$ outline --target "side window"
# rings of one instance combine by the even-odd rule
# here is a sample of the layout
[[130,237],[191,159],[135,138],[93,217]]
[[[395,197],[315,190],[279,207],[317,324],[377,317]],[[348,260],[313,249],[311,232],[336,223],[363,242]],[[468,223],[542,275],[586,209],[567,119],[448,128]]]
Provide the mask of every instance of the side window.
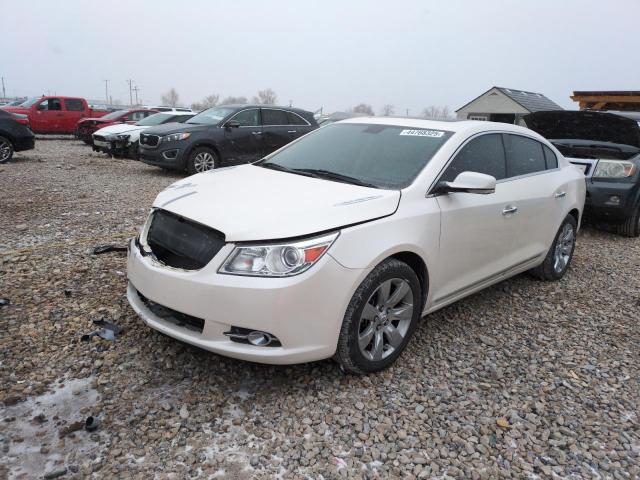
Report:
[[262,110],[262,115],[263,125],[268,126],[275,126],[288,125],[289,123],[287,112],[280,110],[262,109]]
[[486,134],[472,140],[463,147],[447,168],[440,180],[451,182],[461,173],[467,171],[481,173],[493,176],[498,180],[506,178],[505,154],[501,134]]
[[558,161],[557,157],[553,151],[549,148],[547,146],[543,145],[544,153],[546,161],[546,168],[549,169],[553,169],[558,168]]
[[62,107],[61,100],[57,98],[53,98],[48,100],[48,110],[53,110],[58,111],[62,110]]
[[307,126],[308,124],[301,116],[292,112],[287,112],[289,123],[289,125],[296,125]]
[[71,111],[82,111],[84,110],[84,106],[82,100],[78,99],[65,99],[64,103],[65,101],[66,110]]
[[238,121],[241,127],[259,126],[259,113],[258,109],[252,109],[248,110],[245,110],[238,113],[230,119]]
[[535,140],[522,136],[517,135],[505,134],[505,145],[507,157],[507,177],[513,177],[538,172],[546,170],[546,163],[542,144]]

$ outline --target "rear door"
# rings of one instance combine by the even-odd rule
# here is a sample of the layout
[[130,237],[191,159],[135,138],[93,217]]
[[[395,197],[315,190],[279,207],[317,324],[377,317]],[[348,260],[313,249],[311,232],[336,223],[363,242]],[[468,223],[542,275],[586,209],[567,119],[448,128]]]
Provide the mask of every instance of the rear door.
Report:
[[31,123],[34,131],[40,133],[59,133],[63,132],[63,121],[64,113],[61,99],[57,98],[48,98],[35,105],[35,112],[33,120]]
[[295,134],[295,128],[289,125],[289,119],[288,112],[280,109],[266,108],[262,108],[263,135],[265,152],[263,153],[266,155],[280,148],[288,143],[293,139],[292,135]]
[[240,111],[226,121],[238,121],[239,127],[224,127],[224,137],[222,144],[221,152],[224,164],[241,164],[256,161],[264,156],[263,132],[260,120],[260,110],[257,108],[251,108]]
[[511,199],[510,203],[517,209],[513,214],[513,222],[517,227],[517,233],[513,238],[516,258],[520,261],[527,261],[548,251],[562,219],[561,215],[567,210],[562,207],[562,202],[566,201],[567,186],[564,182],[555,154],[547,147],[537,140],[526,136],[515,134],[503,134],[507,163],[507,176],[501,183]]
[[289,127],[288,131],[291,141],[317,128],[316,126],[313,126],[306,120],[301,116],[294,112],[288,111]]
[[64,98],[64,115],[62,121],[62,131],[71,133],[75,130],[77,122],[86,115],[85,109],[85,105],[82,99],[78,98]]

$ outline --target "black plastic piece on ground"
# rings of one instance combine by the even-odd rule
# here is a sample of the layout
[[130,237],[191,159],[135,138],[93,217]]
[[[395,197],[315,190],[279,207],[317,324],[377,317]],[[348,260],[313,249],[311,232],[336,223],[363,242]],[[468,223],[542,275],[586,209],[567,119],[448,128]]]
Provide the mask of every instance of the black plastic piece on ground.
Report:
[[112,252],[125,252],[127,251],[127,247],[116,246],[117,245],[110,244],[106,244],[104,245],[100,245],[95,247],[93,251],[95,255],[107,253]]
[[10,300],[7,298],[0,298],[0,306],[5,306],[10,304]]
[[89,416],[85,421],[85,429],[90,432],[91,432],[95,431],[98,427],[100,423],[99,419],[95,417],[91,416]]

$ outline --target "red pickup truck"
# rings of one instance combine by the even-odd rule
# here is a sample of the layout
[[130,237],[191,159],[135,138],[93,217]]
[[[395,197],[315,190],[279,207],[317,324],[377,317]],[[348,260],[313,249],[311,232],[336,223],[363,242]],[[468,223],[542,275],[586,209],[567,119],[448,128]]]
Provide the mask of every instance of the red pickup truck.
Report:
[[108,113],[106,110],[92,110],[85,99],[76,97],[44,96],[43,97],[31,98],[18,106],[10,107],[0,107],[4,110],[9,112],[26,115],[34,133],[46,133],[67,134],[74,133],[77,124],[80,119],[90,117],[100,117]]

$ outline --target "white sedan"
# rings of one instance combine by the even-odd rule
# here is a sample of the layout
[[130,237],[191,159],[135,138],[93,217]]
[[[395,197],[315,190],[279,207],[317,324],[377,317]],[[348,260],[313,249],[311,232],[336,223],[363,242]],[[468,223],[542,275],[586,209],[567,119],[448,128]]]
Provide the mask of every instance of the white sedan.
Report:
[[470,121],[442,122],[409,119],[369,118],[345,120],[314,131],[253,164],[215,170],[183,179],[159,194],[139,237],[131,240],[128,257],[128,298],[132,307],[150,327],[183,341],[226,356],[272,364],[298,363],[334,357],[347,372],[364,373],[380,370],[392,364],[406,347],[421,317],[509,277],[528,270],[541,280],[561,280],[570,265],[585,200],[585,175],[567,161],[548,141],[530,130],[509,124]]

